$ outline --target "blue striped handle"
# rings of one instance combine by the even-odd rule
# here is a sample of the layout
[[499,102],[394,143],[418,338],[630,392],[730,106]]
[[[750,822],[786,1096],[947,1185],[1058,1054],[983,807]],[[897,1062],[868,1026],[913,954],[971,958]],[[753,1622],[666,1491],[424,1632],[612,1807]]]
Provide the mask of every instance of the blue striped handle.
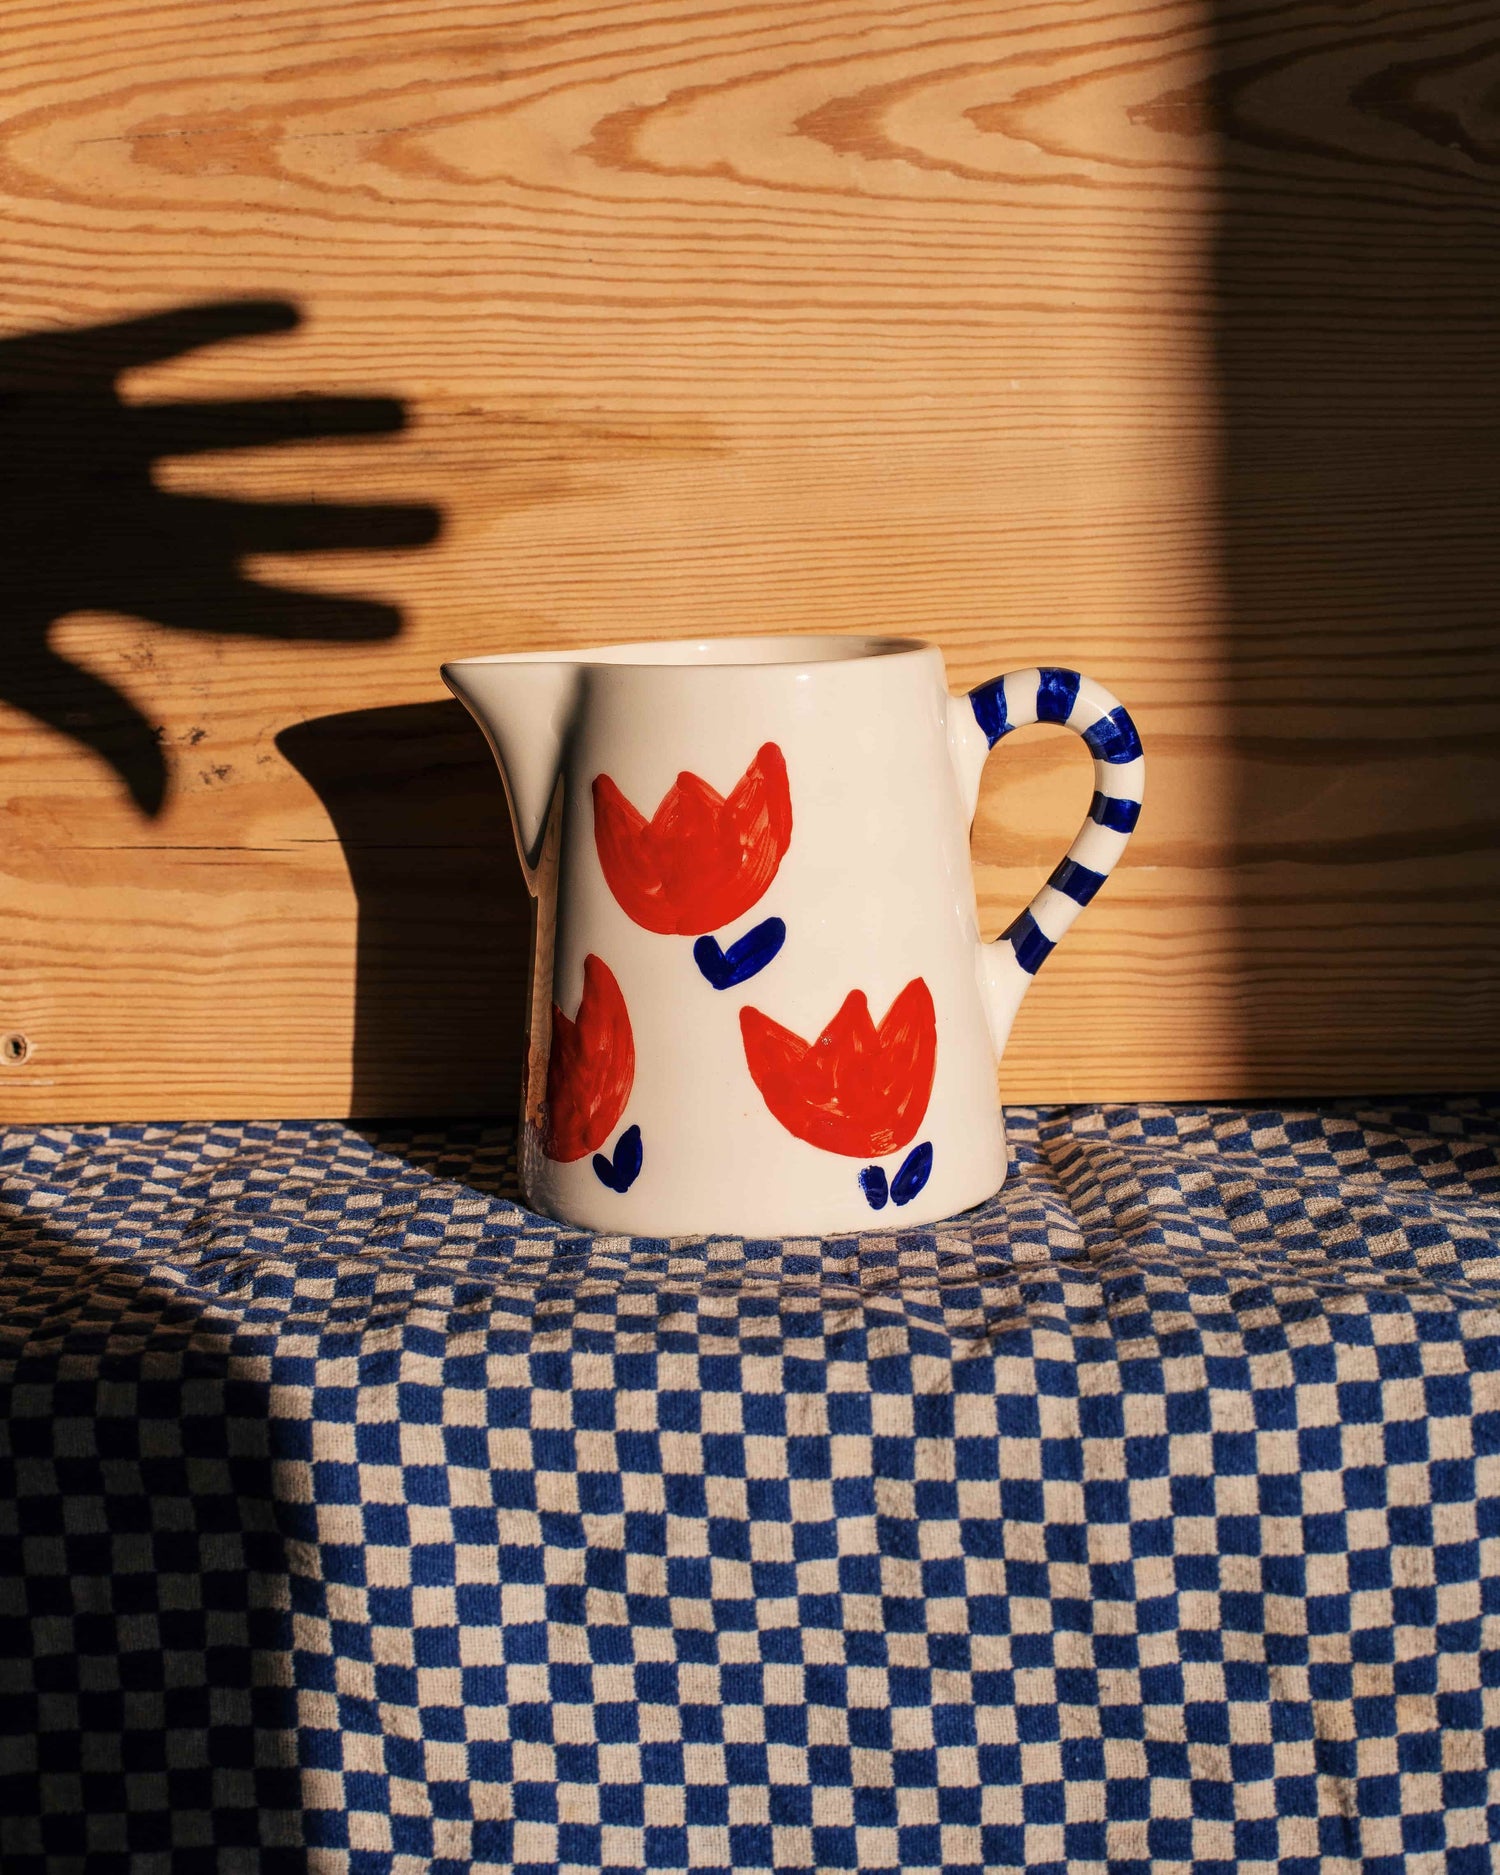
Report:
[[1041,721],[1064,725],[1079,734],[1093,755],[1095,788],[1088,816],[1067,853],[1036,896],[994,943],[984,947],[992,1029],[998,1050],[1003,1048],[1017,1006],[1037,971],[1118,862],[1140,815],[1144,781],[1144,757],[1137,729],[1123,705],[1100,684],[1071,670],[1048,667],[1012,672],[976,687],[968,696],[974,719],[991,749],[1014,729]]

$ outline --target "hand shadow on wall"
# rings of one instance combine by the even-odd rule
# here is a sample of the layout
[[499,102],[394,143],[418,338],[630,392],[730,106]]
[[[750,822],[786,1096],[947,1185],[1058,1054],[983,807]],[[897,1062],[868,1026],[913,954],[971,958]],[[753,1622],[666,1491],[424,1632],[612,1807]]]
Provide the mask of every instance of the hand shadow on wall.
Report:
[[353,711],[303,722],[280,733],[276,747],[318,793],[341,843],[358,905],[355,1018],[350,1113],[359,1119],[412,1113],[435,1117],[513,1112],[519,1081],[531,934],[531,899],[512,854],[512,838],[502,785],[487,747],[465,709],[446,700]]
[[392,398],[308,395],[244,401],[126,403],[118,390],[119,375],[207,345],[292,330],[301,319],[291,302],[249,299],[185,307],[115,324],[0,340],[0,562],[6,583],[0,605],[0,699],[92,749],[115,771],[144,815],[158,814],[170,780],[157,732],[132,702],[103,679],[63,658],[47,642],[52,625],[72,612],[95,610],[123,613],[161,625],[276,640],[357,643],[389,639],[402,628],[399,610],[377,601],[267,586],[244,576],[244,556],[425,546],[440,532],[440,512],[424,505],[242,501],[166,492],[152,478],[156,459],[340,437],[393,435],[405,426],[404,406]]

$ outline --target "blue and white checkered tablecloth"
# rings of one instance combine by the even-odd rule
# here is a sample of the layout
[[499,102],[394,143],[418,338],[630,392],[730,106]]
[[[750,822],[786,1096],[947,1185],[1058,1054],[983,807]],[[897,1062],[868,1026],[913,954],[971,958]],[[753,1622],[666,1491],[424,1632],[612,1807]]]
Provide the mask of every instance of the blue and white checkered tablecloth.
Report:
[[285,1872],[980,1870],[1135,1875],[1173,1870],[1489,1874],[1500,1829],[1500,1107],[1452,1102],[1303,1111],[1108,1106],[1012,1113],[1015,1176],[995,1202],[942,1228],[818,1241],[638,1241],[582,1236],[517,1208],[506,1132],[303,1123],[45,1129],[4,1135],[0,1286],[0,1870]]

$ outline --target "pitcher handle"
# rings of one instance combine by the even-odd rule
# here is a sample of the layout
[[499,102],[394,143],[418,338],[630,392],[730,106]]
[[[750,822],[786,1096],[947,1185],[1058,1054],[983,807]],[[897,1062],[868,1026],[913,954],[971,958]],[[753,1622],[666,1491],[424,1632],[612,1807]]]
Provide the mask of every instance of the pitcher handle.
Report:
[[1119,861],[1139,817],[1143,795],[1144,759],[1139,735],[1125,707],[1105,687],[1075,671],[1050,667],[1012,672],[979,685],[967,694],[974,721],[987,743],[978,764],[1011,730],[1041,721],[1064,725],[1082,737],[1093,757],[1095,791],[1083,826],[1062,860],[1032,900],[999,937],[980,946],[980,978],[997,1059],[1003,1051],[1019,1004],[1037,971]]

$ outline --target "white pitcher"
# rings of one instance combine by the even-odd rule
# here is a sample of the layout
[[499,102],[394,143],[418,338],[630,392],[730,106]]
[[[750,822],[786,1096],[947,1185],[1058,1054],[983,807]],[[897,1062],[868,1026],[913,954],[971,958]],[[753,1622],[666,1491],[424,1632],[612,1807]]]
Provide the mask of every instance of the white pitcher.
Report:
[[[1000,1189],[1008,1164],[995,1070],[1019,1003],[1036,970],[1118,861],[1140,810],[1144,758],[1126,710],[1102,687],[1065,669],[1026,669],[951,697],[939,648],[915,640],[800,635],[628,644],[570,652],[469,658],[444,665],[443,678],[481,724],[502,771],[537,916],[520,1161],[525,1200],[546,1215],[595,1230],[656,1236],[720,1233],[775,1237],[926,1224],[976,1205]],[[1096,794],[1080,835],[1029,907],[992,943],[979,937],[968,840],[986,754],[1010,729],[1042,719],[1080,733],[1094,757]]]

